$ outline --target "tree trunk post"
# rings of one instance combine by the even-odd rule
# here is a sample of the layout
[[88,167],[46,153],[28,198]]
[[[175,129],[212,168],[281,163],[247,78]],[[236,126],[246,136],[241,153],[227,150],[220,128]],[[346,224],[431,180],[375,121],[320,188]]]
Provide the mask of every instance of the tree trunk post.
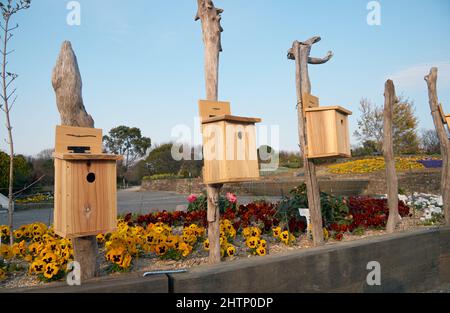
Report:
[[[198,11],[195,20],[201,20],[204,49],[205,82],[206,86],[206,96],[207,100],[214,101],[218,101],[218,85],[219,63],[219,55],[222,50],[221,43],[221,33],[223,30],[220,24],[222,9],[216,8],[211,0],[197,0],[198,6]],[[209,263],[214,264],[219,263],[221,258],[220,249],[220,216],[219,203],[220,191],[223,185],[221,184],[207,185],[207,212],[209,249]]]
[[384,112],[383,137],[383,151],[386,167],[386,180],[388,200],[389,214],[386,229],[388,233],[393,233],[397,225],[400,221],[398,210],[398,182],[395,165],[395,161],[393,149],[393,109],[397,100],[395,92],[395,88],[392,80],[388,80],[385,85],[385,91],[384,95],[385,99]]
[[436,86],[438,69],[434,67],[430,71],[429,75],[425,76],[425,81],[427,82],[429,99],[429,103],[436,131],[438,135],[440,143],[442,157],[443,159],[443,164],[441,180],[441,191],[443,199],[443,210],[447,227],[450,226],[450,150],[450,140],[440,113]]
[[311,93],[311,84],[308,72],[308,64],[323,64],[329,61],[333,55],[331,51],[323,58],[310,58],[311,46],[322,39],[319,37],[313,37],[304,42],[294,41],[292,48],[288,52],[288,59],[295,60],[296,68],[296,83],[297,103],[299,146],[303,158],[305,175],[305,181],[307,189],[308,207],[309,205],[312,227],[313,242],[316,247],[324,244],[322,215],[321,212],[320,193],[316,173],[316,168],[314,162],[307,157],[308,153],[308,148],[306,122],[302,100],[302,93]]
[[[52,83],[56,96],[56,100],[61,119],[61,124],[68,126],[85,127],[94,128],[94,121],[90,115],[86,112],[83,102],[82,95],[82,81],[80,72],[78,66],[77,59],[70,42],[64,41],[58,59],[52,75]],[[98,251],[96,236],[85,236],[87,237],[72,238],[75,261],[79,262],[81,269],[81,280],[83,281],[92,278],[98,274],[99,265],[97,261]]]

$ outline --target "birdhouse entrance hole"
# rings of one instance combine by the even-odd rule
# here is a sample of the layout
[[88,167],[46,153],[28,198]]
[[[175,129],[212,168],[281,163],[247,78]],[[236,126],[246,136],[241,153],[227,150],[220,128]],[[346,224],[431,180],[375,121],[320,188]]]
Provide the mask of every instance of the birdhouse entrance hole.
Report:
[[91,173],[93,172],[89,173],[88,174],[86,178],[89,183],[94,183],[96,178],[95,173]]

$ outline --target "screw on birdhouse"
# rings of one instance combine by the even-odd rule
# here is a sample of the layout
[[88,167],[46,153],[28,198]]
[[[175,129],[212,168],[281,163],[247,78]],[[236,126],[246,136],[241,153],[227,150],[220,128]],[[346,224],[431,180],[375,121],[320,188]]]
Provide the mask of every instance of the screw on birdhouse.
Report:
[[92,209],[88,207],[86,207],[85,210],[85,215],[87,219],[89,219],[92,212]]

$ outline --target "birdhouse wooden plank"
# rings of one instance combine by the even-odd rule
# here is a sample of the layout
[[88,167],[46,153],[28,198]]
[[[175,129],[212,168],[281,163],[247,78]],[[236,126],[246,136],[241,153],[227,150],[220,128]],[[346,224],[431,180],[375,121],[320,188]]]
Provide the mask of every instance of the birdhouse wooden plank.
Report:
[[229,102],[211,101],[204,100],[200,100],[199,103],[200,120],[205,120],[213,117],[227,115],[231,115],[230,104]]
[[320,158],[347,157],[351,157],[349,132],[348,117],[352,112],[338,106],[331,106],[329,107],[318,107],[305,109],[307,133],[307,155],[309,159]]
[[[55,151],[53,155],[55,160],[55,194],[54,225],[55,233],[63,237],[79,237],[111,232],[116,229],[117,210],[116,187],[116,162],[122,158],[121,156],[101,153],[102,131],[98,129],[58,126],[56,133]],[[85,151],[100,151],[100,153],[90,153]]]
[[306,109],[319,107],[319,98],[312,95],[308,93],[303,93],[302,96],[302,101],[303,109],[306,110]]
[[[259,170],[256,143],[256,130],[255,123],[261,122],[261,119],[235,116],[222,113],[230,113],[229,103],[224,102],[200,101],[199,106],[202,125],[203,147],[204,166],[203,171],[204,184],[216,184],[249,181],[255,180],[259,178]],[[222,115],[211,114],[217,113]]]
[[102,153],[102,130],[93,128],[74,127],[68,126],[57,126],[56,129],[55,148],[55,152],[58,153],[73,152],[73,147],[85,148],[89,148],[89,150],[84,150],[87,152],[98,154]]
[[450,128],[450,115],[446,115],[446,122],[449,128]]

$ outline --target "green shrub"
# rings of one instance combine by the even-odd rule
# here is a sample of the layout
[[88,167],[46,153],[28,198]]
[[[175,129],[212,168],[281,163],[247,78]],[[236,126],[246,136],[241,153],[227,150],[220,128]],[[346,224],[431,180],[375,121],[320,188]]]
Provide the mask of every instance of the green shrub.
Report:
[[178,179],[183,177],[173,174],[168,173],[164,173],[162,174],[157,174],[149,176],[145,176],[144,175],[143,180],[154,180],[171,179]]

